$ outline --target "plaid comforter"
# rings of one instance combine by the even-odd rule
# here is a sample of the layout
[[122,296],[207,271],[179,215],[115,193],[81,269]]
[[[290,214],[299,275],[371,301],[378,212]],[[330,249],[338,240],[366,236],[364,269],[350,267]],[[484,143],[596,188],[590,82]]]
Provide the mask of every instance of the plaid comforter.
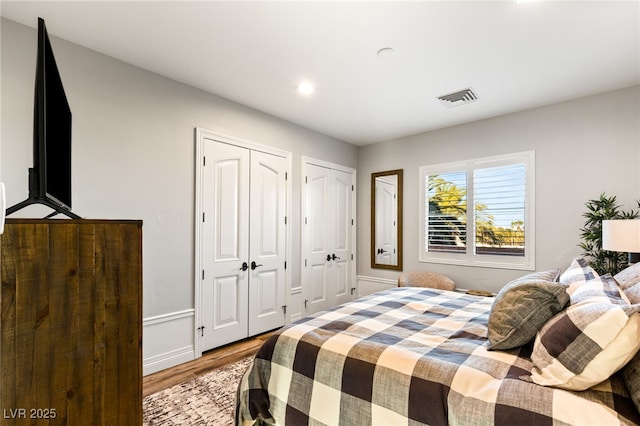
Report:
[[640,416],[619,375],[587,391],[575,392],[540,386],[521,379],[531,374],[530,346],[508,351],[486,351],[488,315],[493,299],[440,290],[404,287],[377,293],[301,320],[280,330],[265,343],[241,381],[237,394],[236,420],[238,424],[319,425],[490,425],[611,425],[640,423]]

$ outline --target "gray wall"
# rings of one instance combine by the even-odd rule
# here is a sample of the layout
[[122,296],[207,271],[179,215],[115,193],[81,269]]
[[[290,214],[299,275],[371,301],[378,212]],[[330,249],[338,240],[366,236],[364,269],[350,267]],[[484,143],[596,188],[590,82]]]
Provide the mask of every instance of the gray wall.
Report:
[[370,269],[370,195],[369,190],[371,172],[404,168],[404,270],[431,270],[449,275],[461,287],[496,291],[509,280],[526,273],[519,271],[423,263],[418,262],[419,238],[419,166],[531,150],[535,150],[536,176],[535,224],[536,228],[536,270],[565,267],[574,256],[579,255],[579,229],[583,224],[584,203],[604,193],[615,195],[626,208],[637,208],[636,200],[640,199],[640,86],[584,98],[364,147],[359,151],[358,172],[359,202],[358,275],[394,279],[399,273]]
[[[524,272],[418,263],[418,167],[422,165],[529,150],[536,151],[536,269],[563,267],[580,251],[576,245],[585,201],[605,192],[616,195],[629,208],[640,198],[640,122],[640,87],[604,94],[359,148],[132,66],[54,37],[53,45],[74,115],[73,187],[74,211],[86,218],[137,219],[144,220],[144,316],[148,318],[193,308],[195,127],[202,128],[292,152],[293,156],[293,287],[299,284],[299,254],[300,156],[308,156],[358,169],[358,275],[395,280],[397,273],[369,268],[370,238],[370,172],[401,168],[405,170],[404,217],[404,247],[405,269],[430,269],[448,274],[462,287],[494,290]],[[36,43],[36,30],[3,19],[1,26],[1,180],[6,183],[9,205],[27,198],[27,169],[31,166],[33,97]],[[33,207],[22,212],[21,216],[42,217],[49,210]],[[194,332],[180,324],[177,335]],[[170,353],[173,347],[157,349]]]
[[[85,218],[142,219],[144,244],[144,282],[143,314],[147,317],[193,308],[195,144],[195,128],[199,127],[292,152],[293,156],[293,216],[290,228],[293,232],[293,286],[299,285],[299,251],[300,157],[304,155],[355,168],[357,164],[357,147],[204,92],[54,37],[52,43],[73,114],[73,211]],[[7,201],[10,206],[28,197],[27,170],[32,165],[32,124],[36,47],[36,30],[4,19],[1,26],[2,78],[2,179],[7,185]],[[13,217],[41,217],[50,211],[35,206],[24,210]]]

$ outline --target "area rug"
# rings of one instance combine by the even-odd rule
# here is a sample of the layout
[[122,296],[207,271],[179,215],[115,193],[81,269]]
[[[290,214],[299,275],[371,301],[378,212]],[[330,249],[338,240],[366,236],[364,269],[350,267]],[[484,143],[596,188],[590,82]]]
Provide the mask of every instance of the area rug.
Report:
[[143,401],[143,426],[170,425],[206,425],[225,426],[234,424],[234,415],[235,393],[241,377],[246,370],[253,358],[249,357],[218,369],[199,377],[145,397]]

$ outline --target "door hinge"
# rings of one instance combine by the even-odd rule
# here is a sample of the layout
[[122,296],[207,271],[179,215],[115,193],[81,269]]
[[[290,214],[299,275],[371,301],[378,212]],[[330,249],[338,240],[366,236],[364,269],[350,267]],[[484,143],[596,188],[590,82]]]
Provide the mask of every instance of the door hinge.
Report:
[[205,278],[205,271],[203,268],[202,273],[202,280],[206,279]]
[[196,329],[200,332],[201,337],[205,336],[204,335],[204,332],[205,326],[201,326]]
[[354,258],[354,256],[352,253],[351,255],[351,259],[353,262]]
[[284,264],[284,268],[286,271],[287,267],[287,263],[285,260]]
[[284,224],[287,225],[287,216],[285,216],[284,219]]
[[206,157],[203,157],[203,166],[206,166]]
[[354,219],[351,219],[351,223],[353,227],[354,224]]
[[305,259],[305,267],[307,267],[307,259]]
[[352,193],[355,189],[354,188],[354,185],[352,185]]
[[288,305],[283,305],[282,308],[284,314],[286,314],[287,306]]
[[308,178],[309,177],[305,176],[305,184],[309,183],[308,182]]
[[202,221],[205,222],[205,212],[203,212],[202,217]]
[[305,309],[307,309],[308,301],[308,299],[305,299],[304,304]]
[[285,172],[285,181],[288,180],[288,172]]

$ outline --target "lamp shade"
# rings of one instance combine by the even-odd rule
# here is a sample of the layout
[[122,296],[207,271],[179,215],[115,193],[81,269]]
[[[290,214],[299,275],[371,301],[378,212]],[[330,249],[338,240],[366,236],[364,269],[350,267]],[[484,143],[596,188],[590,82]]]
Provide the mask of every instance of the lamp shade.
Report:
[[604,250],[636,253],[640,252],[640,220],[628,220],[623,219],[619,220],[602,220],[602,247]]

